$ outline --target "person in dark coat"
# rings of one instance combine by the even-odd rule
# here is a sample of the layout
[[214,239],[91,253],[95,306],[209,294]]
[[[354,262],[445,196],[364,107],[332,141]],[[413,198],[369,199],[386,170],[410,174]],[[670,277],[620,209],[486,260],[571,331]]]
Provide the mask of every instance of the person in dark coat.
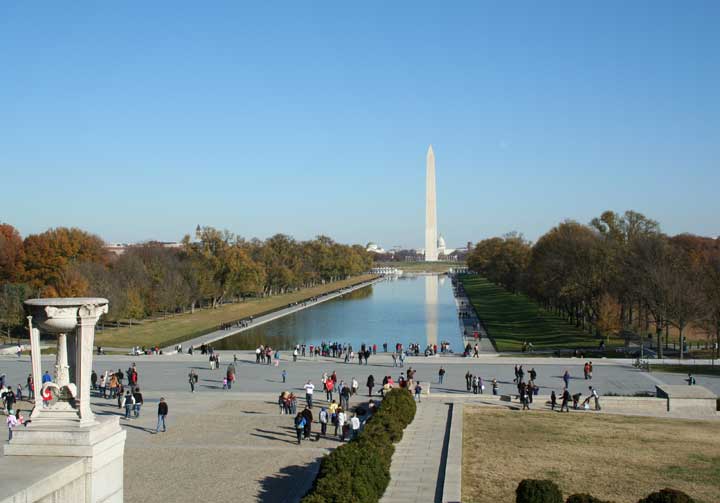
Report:
[[167,417],[168,413],[168,407],[167,403],[162,396],[158,405],[158,420],[157,425],[156,432],[159,433],[161,424],[162,426],[162,431],[165,432],[166,430],[165,418]]
[[372,396],[372,391],[375,385],[375,382],[373,374],[369,375],[367,380],[366,385],[368,389],[368,396]]
[[561,397],[562,399],[560,411],[561,412],[562,412],[564,408],[566,412],[569,412],[569,406],[570,394],[567,388],[565,388]]
[[302,415],[305,420],[303,435],[305,439],[310,438],[311,433],[311,429],[313,417],[311,410],[306,406],[304,410],[302,411]]

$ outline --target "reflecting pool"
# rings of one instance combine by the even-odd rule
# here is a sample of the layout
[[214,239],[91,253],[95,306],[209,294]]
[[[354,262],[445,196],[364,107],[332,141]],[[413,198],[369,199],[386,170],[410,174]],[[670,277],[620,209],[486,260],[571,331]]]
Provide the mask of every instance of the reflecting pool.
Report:
[[452,351],[461,350],[461,338],[451,281],[446,276],[426,275],[422,276],[405,276],[380,282],[345,295],[215,342],[213,346],[218,349],[253,349],[262,344],[281,349],[293,348],[295,344],[316,345],[322,341],[348,343],[357,348],[362,344],[377,344],[379,351],[385,341],[391,349],[398,341],[406,347],[411,343],[419,343],[422,350],[428,344],[439,344],[444,341],[450,342]]

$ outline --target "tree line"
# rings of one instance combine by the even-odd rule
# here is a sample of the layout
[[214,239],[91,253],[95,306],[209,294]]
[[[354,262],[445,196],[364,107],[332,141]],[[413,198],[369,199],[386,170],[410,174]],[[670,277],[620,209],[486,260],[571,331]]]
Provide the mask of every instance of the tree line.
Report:
[[475,245],[467,260],[470,269],[513,292],[522,292],[576,324],[600,336],[637,334],[654,336],[661,357],[663,331],[667,345],[668,329],[673,326],[679,333],[681,358],[685,351],[685,337],[689,326],[703,330],[720,345],[720,239],[684,234],[669,236],[661,232],[658,222],[634,211],[628,211],[621,215],[608,210],[586,225],[568,219],[554,227],[533,243],[514,233],[483,240]]
[[215,307],[227,301],[236,301],[249,296],[269,296],[346,278],[369,270],[373,260],[361,245],[340,245],[324,235],[305,242],[280,233],[266,240],[246,240],[229,232],[209,227],[197,228],[194,239],[186,235],[179,247],[167,247],[157,241],[130,246],[119,256],[107,251],[102,238],[77,228],[56,228],[22,238],[18,230],[8,224],[0,224],[0,327],[9,333],[22,327],[24,320],[22,301],[32,297],[100,296],[110,299],[109,320],[137,320],[159,313],[183,312],[200,306]]

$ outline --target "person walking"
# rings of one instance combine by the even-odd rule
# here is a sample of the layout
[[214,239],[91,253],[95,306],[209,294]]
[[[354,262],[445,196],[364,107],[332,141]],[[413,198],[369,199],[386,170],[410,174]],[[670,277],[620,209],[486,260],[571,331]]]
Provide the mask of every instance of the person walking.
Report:
[[595,389],[591,386],[589,386],[589,390],[591,395],[594,400],[595,410],[597,411],[601,410],[601,408],[599,402],[599,395],[596,389]]
[[302,414],[305,420],[305,423],[303,431],[303,438],[308,440],[311,436],[311,429],[314,418],[310,408],[306,407],[302,412]]
[[351,438],[354,439],[358,436],[360,428],[360,421],[356,414],[353,414],[353,416],[350,422],[351,422],[352,436]]
[[134,402],[134,418],[138,418],[140,414],[141,407],[144,403],[143,397],[139,387],[135,387],[135,390],[133,394]]
[[368,396],[370,397],[372,396],[372,392],[375,385],[375,380],[373,375],[372,374],[368,376],[367,380],[366,385],[368,389]]
[[13,436],[13,428],[14,428],[19,424],[16,415],[10,411],[9,411],[8,415],[6,419],[6,422],[8,430],[8,442],[12,440]]
[[465,375],[466,383],[466,388],[469,393],[471,390],[473,377],[469,370],[468,370]]
[[439,384],[443,384],[443,382],[444,376],[446,372],[444,368],[441,366],[438,372],[439,380]]
[[167,428],[166,427],[166,418],[168,414],[168,406],[166,401],[164,397],[161,397],[158,406],[158,418],[157,422],[156,433],[159,433],[161,424],[162,424],[162,431],[166,432]]
[[333,399],[334,383],[331,379],[327,379],[324,384],[326,393],[326,400],[330,403]]
[[304,387],[306,395],[306,400],[307,406],[311,409],[313,404],[313,400],[314,386],[310,380],[308,380]]
[[564,382],[566,390],[568,387],[569,389],[569,384],[570,376],[569,371],[566,369],[563,374],[562,378]]
[[342,384],[340,391],[340,399],[341,407],[346,410],[349,410],[350,388],[346,384]]
[[337,414],[337,423],[335,429],[337,434],[338,427],[340,430],[340,437],[341,441],[345,441],[345,432],[346,414],[342,408],[339,408]]
[[31,400],[35,398],[34,379],[32,378],[32,374],[29,374],[27,380],[27,387],[30,401]]
[[305,427],[305,423],[306,421],[302,413],[303,412],[298,412],[294,418],[294,422],[296,433],[298,446],[301,444],[304,431]]
[[421,402],[421,396],[422,388],[419,382],[415,386],[415,400],[419,402]]
[[550,396],[551,406],[551,410],[553,410],[554,411],[557,404],[557,399],[556,394],[554,390],[553,389]]
[[529,403],[530,403],[530,399],[529,395],[530,391],[530,385],[528,384],[522,384],[521,387],[521,392],[522,410],[530,410]]
[[564,408],[566,412],[569,412],[569,406],[570,394],[567,388],[564,388],[563,392],[561,396],[561,403],[560,412],[562,412]]
[[328,412],[326,408],[322,407],[319,414],[319,420],[321,428],[321,434],[326,437],[327,428],[327,424],[329,419],[328,416]]
[[195,386],[196,382],[195,375],[195,371],[193,370],[192,369],[188,375],[188,382],[190,386],[191,392],[192,393],[196,392],[195,391]]
[[124,405],[125,411],[124,419],[130,419],[130,414],[133,409],[134,403],[135,403],[134,398],[129,389],[122,400]]

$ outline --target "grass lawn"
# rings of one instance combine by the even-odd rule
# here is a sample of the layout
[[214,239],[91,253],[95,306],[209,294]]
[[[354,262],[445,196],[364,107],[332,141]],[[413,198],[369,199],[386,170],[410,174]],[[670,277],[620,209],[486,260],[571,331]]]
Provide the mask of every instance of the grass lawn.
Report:
[[621,503],[634,503],[651,492],[670,487],[684,491],[700,503],[716,503],[720,492],[720,439],[717,420],[700,421],[592,414],[564,414],[541,411],[526,412],[477,407],[465,409],[463,439],[462,502],[491,503],[514,501],[516,485],[524,478],[551,479],[557,483],[567,498],[570,494],[585,492],[601,499]]
[[682,365],[660,364],[655,364],[651,362],[651,371],[677,373],[687,375],[688,372],[699,375],[711,375],[720,376],[720,362],[716,365]]
[[[513,294],[483,278],[476,276],[465,276],[462,280],[467,294],[488,331],[490,337],[494,340],[498,351],[521,351],[523,341],[532,342],[535,350],[551,349],[598,348],[600,339],[590,335],[552,313],[545,311],[532,300],[521,294]],[[611,339],[608,346],[621,345],[622,341]]]
[[242,303],[225,305],[215,309],[205,309],[160,320],[150,321],[131,327],[122,327],[118,329],[108,329],[96,334],[95,344],[112,347],[152,346],[157,345],[162,347],[178,343],[191,338],[199,336],[213,330],[220,324],[267,311],[284,307],[291,303],[299,301],[347,286],[371,279],[374,275],[362,275],[345,280],[305,289],[296,292],[259,299],[249,299]]

